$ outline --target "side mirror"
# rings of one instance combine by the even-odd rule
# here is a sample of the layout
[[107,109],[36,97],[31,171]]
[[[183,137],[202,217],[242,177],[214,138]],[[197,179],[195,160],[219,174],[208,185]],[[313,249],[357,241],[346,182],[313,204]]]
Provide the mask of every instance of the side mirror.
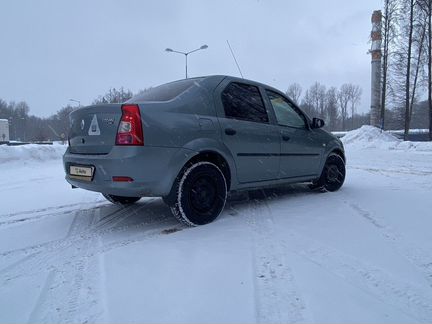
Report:
[[311,126],[311,128],[316,129],[324,127],[325,123],[324,120],[323,120],[319,118],[313,118]]

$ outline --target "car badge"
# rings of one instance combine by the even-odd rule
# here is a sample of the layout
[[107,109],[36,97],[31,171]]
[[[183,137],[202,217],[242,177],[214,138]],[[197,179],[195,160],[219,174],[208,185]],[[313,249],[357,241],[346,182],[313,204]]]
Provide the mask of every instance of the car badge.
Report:
[[84,130],[85,125],[85,121],[83,120],[81,120],[81,130]]
[[96,114],[95,116],[94,114],[88,131],[88,135],[100,135],[100,129],[98,123]]
[[115,119],[113,118],[103,118],[103,122],[104,122],[109,125],[113,125],[115,121]]

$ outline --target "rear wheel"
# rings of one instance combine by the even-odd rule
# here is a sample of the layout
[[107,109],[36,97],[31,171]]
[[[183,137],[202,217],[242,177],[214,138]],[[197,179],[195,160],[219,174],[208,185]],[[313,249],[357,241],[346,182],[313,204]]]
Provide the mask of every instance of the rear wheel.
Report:
[[171,208],[173,215],[181,222],[189,226],[195,226],[207,224],[211,222],[217,218],[223,210],[227,196],[227,187],[225,178],[221,170],[215,164],[208,162],[198,162],[187,168],[176,185],[175,192],[175,201]]
[[314,190],[328,191],[333,192],[339,190],[342,186],[344,182],[346,173],[345,163],[341,156],[332,152],[328,157],[320,177],[317,181],[310,185],[310,188]]
[[132,204],[136,202],[142,198],[140,197],[128,197],[105,194],[102,194],[106,199],[112,203],[120,205],[127,205]]

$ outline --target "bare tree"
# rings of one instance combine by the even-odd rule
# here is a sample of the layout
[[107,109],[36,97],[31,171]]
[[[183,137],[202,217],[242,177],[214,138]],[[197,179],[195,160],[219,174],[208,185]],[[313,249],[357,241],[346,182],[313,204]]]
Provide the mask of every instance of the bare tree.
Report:
[[359,85],[347,84],[348,96],[350,104],[351,112],[351,117],[352,127],[350,128],[354,129],[354,117],[356,110],[357,107],[361,100],[362,90]]
[[[393,82],[396,116],[400,116],[401,121],[404,129],[404,140],[408,138],[414,106],[418,99],[420,93],[420,89],[424,83],[424,69],[427,58],[425,54],[427,31],[427,17],[425,14],[423,0],[408,0],[399,2],[401,7],[399,22],[399,32],[397,40],[397,49],[394,54],[394,63],[392,68]],[[403,114],[399,113],[403,108]]]
[[380,115],[381,125],[383,129],[384,127],[385,116],[387,96],[389,64],[391,56],[391,48],[394,44],[396,39],[397,34],[398,4],[398,0],[384,0],[383,30],[383,54],[382,77],[381,100],[381,110]]
[[427,7],[426,5],[427,11],[426,13],[427,17],[428,35],[427,39],[428,57],[427,66],[428,64],[428,79],[427,88],[428,96],[429,118],[429,140],[432,140],[432,0],[427,0]]
[[416,36],[413,41],[413,49],[416,55],[416,59],[413,65],[414,72],[409,111],[409,124],[410,126],[412,117],[414,104],[417,100],[417,97],[416,97],[419,84],[420,75],[423,71],[424,66],[426,59],[424,55],[425,39],[427,26],[426,19],[425,15],[419,15],[418,27],[416,30]]
[[427,35],[428,61],[427,60],[428,70],[428,79],[427,88],[428,96],[429,118],[429,140],[432,140],[432,0],[427,0],[427,6],[426,4],[427,12],[426,10],[428,31]]
[[306,90],[306,91],[301,103],[301,107],[304,112],[311,117],[315,116],[316,114],[316,113],[313,102],[312,97],[309,90]]
[[302,92],[302,88],[300,84],[296,83],[291,83],[293,84],[290,84],[286,92],[286,94],[289,98],[293,100],[294,103],[298,104],[300,103],[300,99]]
[[122,87],[117,90],[116,88],[110,88],[108,92],[104,95],[103,96],[99,96],[98,99],[94,100],[92,104],[111,103],[122,103],[126,101],[131,98],[133,94],[130,90],[126,90]]
[[427,51],[427,57],[426,61],[427,67],[427,94],[428,98],[427,100],[429,115],[428,113],[429,129],[429,140],[432,140],[432,0],[418,0],[418,4],[424,13],[425,16],[426,34],[425,46]]
[[331,87],[327,90],[326,95],[326,102],[325,109],[327,117],[328,125],[328,126],[330,130],[335,130],[337,129],[338,119],[338,103],[337,90],[335,87]]
[[404,133],[404,139],[407,140],[410,126],[409,120],[410,112],[410,85],[411,79],[412,51],[413,38],[414,26],[414,10],[416,2],[415,0],[409,0],[409,3],[406,3],[405,6],[408,5],[408,10],[409,12],[408,23],[407,27],[408,29],[407,52],[406,63],[405,90],[405,112]]
[[325,117],[324,111],[325,103],[326,87],[318,82],[316,82],[310,87],[309,92],[314,109],[318,115],[318,117],[323,118]]
[[346,130],[346,121],[348,117],[348,105],[350,101],[350,85],[348,84],[343,84],[340,88],[337,94],[337,99],[338,97],[339,104],[341,111],[342,126],[342,130]]

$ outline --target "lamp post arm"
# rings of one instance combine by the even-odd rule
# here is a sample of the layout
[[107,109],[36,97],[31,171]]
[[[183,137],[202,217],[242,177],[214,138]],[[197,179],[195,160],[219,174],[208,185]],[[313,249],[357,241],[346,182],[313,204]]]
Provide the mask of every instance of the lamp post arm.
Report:
[[180,52],[182,51],[171,50],[170,52],[178,53],[181,54],[186,55],[190,53]]
[[193,50],[189,52],[186,53],[189,54],[190,54],[197,51],[201,50],[201,48],[199,48],[194,50]]

